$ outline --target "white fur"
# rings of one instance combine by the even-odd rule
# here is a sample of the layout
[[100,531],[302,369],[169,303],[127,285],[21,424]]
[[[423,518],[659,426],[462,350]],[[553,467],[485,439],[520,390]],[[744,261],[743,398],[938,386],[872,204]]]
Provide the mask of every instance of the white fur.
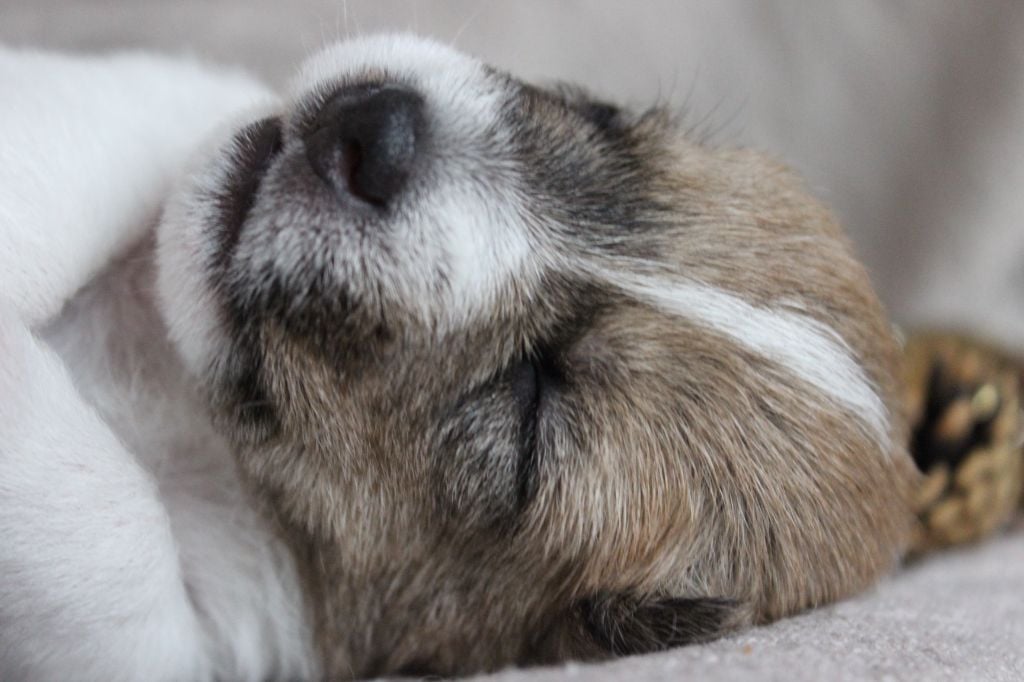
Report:
[[142,679],[149,670],[154,679],[203,679],[211,671],[202,650],[199,624],[185,590],[167,513],[160,501],[153,481],[90,407],[79,398],[58,356],[41,346],[10,312],[0,317],[0,397],[0,576],[0,676],[4,679],[64,679],[119,680]]
[[67,58],[41,53],[0,48],[0,130],[0,187],[4,193],[0,209],[0,269],[4,273],[2,296],[15,304],[26,320],[34,324],[53,317],[67,296],[103,266],[110,254],[120,250],[142,235],[200,136],[239,104],[264,95],[255,83],[237,74],[212,74],[191,62],[162,60],[146,55],[125,55],[109,58]]
[[[0,680],[142,680],[256,679],[309,676],[316,669],[297,582],[287,554],[244,495],[228,448],[212,430],[152,311],[149,279],[131,279],[148,268],[129,258],[75,297],[80,287],[150,229],[169,186],[216,122],[266,96],[262,88],[243,76],[209,71],[192,63],[136,55],[89,59],[0,50],[0,159],[0,448]],[[53,318],[74,295],[73,306]]]

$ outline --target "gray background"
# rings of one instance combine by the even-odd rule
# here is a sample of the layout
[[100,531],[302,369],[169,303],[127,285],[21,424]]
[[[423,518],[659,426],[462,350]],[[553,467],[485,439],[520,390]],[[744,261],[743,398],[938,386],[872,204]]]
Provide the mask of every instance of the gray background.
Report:
[[304,56],[337,37],[383,30],[409,30],[436,37],[532,79],[573,79],[608,97],[636,104],[665,100],[687,110],[695,127],[718,132],[716,140],[757,146],[778,154],[805,174],[815,192],[833,206],[852,235],[894,317],[904,323],[964,324],[1015,344],[1024,338],[1024,71],[1024,3],[1013,0],[894,2],[890,0],[843,2],[708,0],[704,2],[547,1],[535,0],[475,2],[348,1],[199,0],[116,2],[109,0],[0,0],[0,41],[90,51],[129,47],[191,53],[224,63],[239,64],[280,85]]
[[[280,85],[301,59],[333,39],[382,30],[408,30],[430,35],[532,79],[577,81],[608,97],[639,105],[664,100],[686,111],[690,124],[721,142],[751,145],[772,151],[800,169],[816,193],[834,207],[853,238],[894,318],[904,323],[966,326],[1020,349],[1024,344],[1024,2],[975,2],[832,2],[719,0],[706,2],[540,1],[497,2],[301,1],[220,1],[0,0],[0,42],[93,52],[135,48],[194,54],[213,61],[241,65]],[[1020,532],[983,548],[940,557],[902,573],[868,595],[708,645],[606,664],[504,674],[509,679],[786,679],[1022,680],[1024,671],[1024,536]]]

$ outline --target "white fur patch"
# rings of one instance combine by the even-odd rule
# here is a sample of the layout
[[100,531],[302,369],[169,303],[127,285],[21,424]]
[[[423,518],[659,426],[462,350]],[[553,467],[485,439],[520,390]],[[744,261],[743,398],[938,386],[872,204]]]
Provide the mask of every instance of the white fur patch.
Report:
[[888,444],[889,426],[887,408],[847,344],[833,329],[809,317],[791,311],[757,307],[730,293],[702,283],[603,269],[599,275],[637,298],[671,314],[687,318],[710,327],[757,353],[777,363],[839,404],[844,405],[870,428],[879,443]]
[[210,678],[209,659],[203,650],[200,625],[185,590],[170,521],[152,480],[87,404],[79,398],[59,358],[39,344],[17,319],[0,314],[0,576],[0,679],[78,679],[82,680]]
[[192,62],[136,54],[102,58],[76,58],[0,47],[0,130],[0,258],[0,296],[17,307],[22,317],[35,326],[56,314],[68,296],[105,265],[110,255],[126,248],[149,228],[164,196],[200,140],[223,116],[260,97],[264,91],[257,83],[241,75],[209,71]]
[[[449,191],[431,207],[439,234],[433,238],[441,240],[441,261],[445,263],[447,272],[446,300],[440,301],[435,315],[453,326],[460,326],[476,316],[493,314],[499,292],[505,289],[513,278],[521,283],[532,282],[537,272],[538,260],[530,256],[536,247],[526,227],[518,217],[523,210],[496,188],[493,197],[482,198],[478,192]],[[416,263],[413,267],[422,268],[431,264]]]
[[472,133],[479,130],[480,121],[495,121],[503,92],[487,76],[486,67],[480,62],[437,42],[409,35],[391,34],[361,38],[334,45],[305,61],[287,89],[292,99],[298,102],[311,94],[352,78],[358,79],[382,73],[410,86],[426,98],[428,106],[448,117],[444,125],[463,129]]
[[[266,96],[255,81],[184,62],[143,55],[79,58],[0,48],[0,122],[6,133],[0,140],[0,381],[0,680],[175,680],[296,678],[313,676],[316,665],[297,578],[291,571],[288,554],[245,495],[229,449],[218,440],[151,314],[150,281],[129,277],[126,271],[150,265],[135,252],[110,271],[100,292],[94,275],[147,233],[169,188],[217,123]],[[184,249],[165,289],[175,289],[183,336],[195,331],[202,344],[212,304],[186,285],[187,261],[202,254]],[[34,334],[45,324],[49,347]]]

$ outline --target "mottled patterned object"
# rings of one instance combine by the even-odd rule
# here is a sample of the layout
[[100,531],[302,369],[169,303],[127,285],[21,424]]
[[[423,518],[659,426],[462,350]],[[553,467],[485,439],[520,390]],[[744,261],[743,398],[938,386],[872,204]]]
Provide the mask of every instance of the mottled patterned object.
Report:
[[908,417],[912,426],[911,452],[925,476],[914,500],[918,519],[912,553],[920,554],[933,549],[979,540],[1006,526],[1020,507],[1024,482],[1024,462],[1021,393],[1024,365],[997,349],[974,339],[950,334],[922,334],[911,337],[905,346]]

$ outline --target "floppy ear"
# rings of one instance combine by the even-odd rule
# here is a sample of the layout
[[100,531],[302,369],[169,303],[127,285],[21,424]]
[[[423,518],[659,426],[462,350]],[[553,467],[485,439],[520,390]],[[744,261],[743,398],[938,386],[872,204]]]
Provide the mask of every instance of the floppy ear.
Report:
[[628,594],[602,594],[579,603],[580,615],[587,633],[597,646],[615,656],[647,653],[714,639],[734,629],[739,623],[740,609],[737,601],[721,598],[682,598],[632,595]]

